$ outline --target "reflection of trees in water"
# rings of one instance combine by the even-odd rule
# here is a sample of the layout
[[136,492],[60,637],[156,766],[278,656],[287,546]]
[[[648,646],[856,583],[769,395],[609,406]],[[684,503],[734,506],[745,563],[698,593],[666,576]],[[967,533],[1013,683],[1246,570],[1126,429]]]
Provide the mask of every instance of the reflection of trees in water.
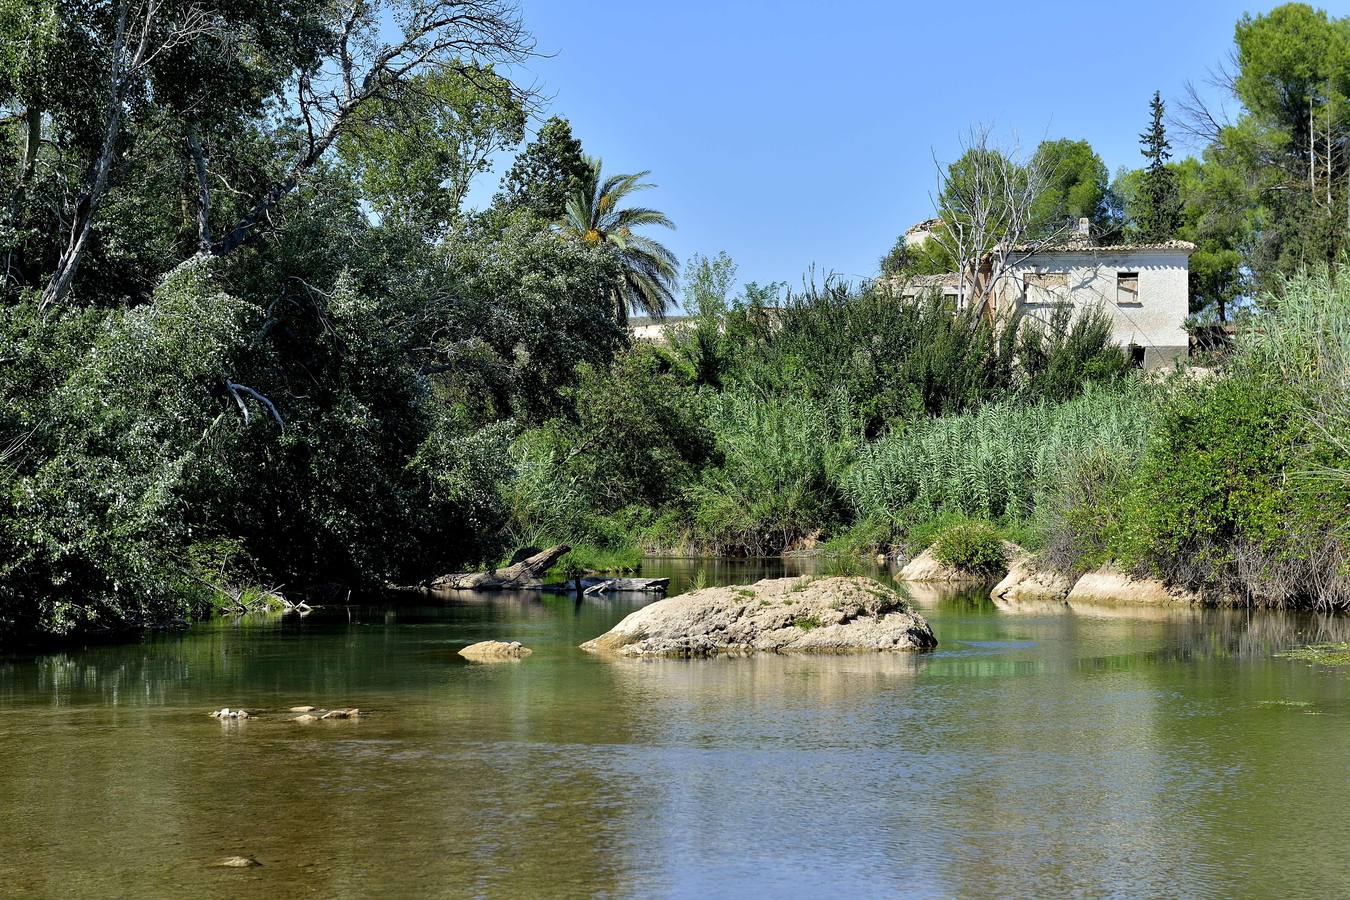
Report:
[[[257,854],[267,878],[232,872],[229,891],[237,895],[486,893],[541,896],[586,889],[614,893],[637,877],[623,868],[636,854],[616,853],[634,781],[607,749],[633,740],[630,710],[615,702],[609,669],[569,647],[558,665],[471,666],[454,654],[472,636],[517,632],[554,627],[606,630],[611,613],[500,599],[490,604],[427,608],[324,610],[300,623],[250,628],[221,623],[170,639],[49,655],[7,666],[0,675],[10,725],[23,715],[24,728],[0,728],[0,805],[23,823],[0,835],[1,871],[22,870],[36,891],[85,883],[90,893],[222,891],[222,873],[205,865],[220,856]],[[361,706],[369,714],[357,721],[293,725],[280,710],[306,703]],[[251,707],[260,717],[221,725],[204,714],[222,705]],[[60,880],[44,887],[44,872]]]

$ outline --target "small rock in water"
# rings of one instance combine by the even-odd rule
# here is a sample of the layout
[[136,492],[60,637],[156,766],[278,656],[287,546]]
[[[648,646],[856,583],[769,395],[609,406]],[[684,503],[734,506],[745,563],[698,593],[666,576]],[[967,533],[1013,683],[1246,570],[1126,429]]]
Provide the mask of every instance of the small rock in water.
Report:
[[470,645],[461,649],[458,654],[468,659],[479,661],[492,661],[518,659],[531,655],[532,651],[517,641],[508,642],[489,640]]
[[223,720],[230,719],[246,719],[251,717],[247,711],[242,709],[232,710],[227,707],[209,712],[211,717]]
[[359,709],[352,708],[350,709],[337,709],[331,710],[323,714],[322,719],[342,719],[355,718],[359,717]]
[[292,707],[288,711],[298,713],[308,713],[313,712],[316,708],[315,706],[307,705]]
[[263,865],[258,861],[252,857],[238,856],[231,856],[223,859],[214,864],[216,867],[237,868],[257,867]]
[[319,717],[306,713],[293,718],[291,721],[303,723],[307,723],[319,721]]

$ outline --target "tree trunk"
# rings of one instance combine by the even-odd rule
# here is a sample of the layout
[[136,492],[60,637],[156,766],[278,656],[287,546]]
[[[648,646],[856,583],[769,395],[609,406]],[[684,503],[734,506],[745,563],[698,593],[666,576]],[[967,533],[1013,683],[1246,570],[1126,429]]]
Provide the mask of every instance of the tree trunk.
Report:
[[209,253],[212,246],[209,223],[209,190],[206,159],[194,125],[190,123],[187,127],[187,142],[193,159],[197,184],[197,226],[199,251]]
[[[7,220],[12,227],[16,227],[23,205],[27,186],[34,172],[41,139],[42,108],[37,98],[29,102],[24,114],[24,141],[18,175],[10,195]],[[14,252],[12,248],[6,253],[4,276],[6,282],[13,280],[14,260]]]

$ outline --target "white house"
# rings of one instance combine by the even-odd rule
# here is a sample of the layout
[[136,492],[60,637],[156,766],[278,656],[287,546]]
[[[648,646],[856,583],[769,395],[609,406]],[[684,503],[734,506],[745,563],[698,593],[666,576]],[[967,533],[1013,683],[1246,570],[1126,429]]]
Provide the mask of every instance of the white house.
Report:
[[[1070,239],[1051,246],[1014,250],[1007,269],[991,291],[993,311],[999,315],[1025,315],[1048,322],[1057,305],[1068,302],[1074,314],[1094,306],[1106,312],[1113,324],[1113,339],[1128,350],[1134,363],[1148,369],[1163,367],[1188,355],[1189,337],[1183,323],[1189,312],[1189,257],[1196,247],[1185,240],[1156,243],[1099,243],[1091,238],[1084,220]],[[937,289],[954,302],[959,294],[957,275],[916,276],[899,282],[901,296],[917,296]]]

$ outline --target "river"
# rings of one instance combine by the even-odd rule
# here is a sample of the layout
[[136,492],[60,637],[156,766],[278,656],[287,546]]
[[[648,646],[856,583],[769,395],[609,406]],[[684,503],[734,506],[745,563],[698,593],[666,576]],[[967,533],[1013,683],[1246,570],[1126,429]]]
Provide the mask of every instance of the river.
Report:
[[[1272,652],[1317,640],[1350,640],[1350,619],[1229,610],[1001,610],[979,592],[927,592],[915,597],[942,644],[933,654],[644,661],[601,660],[576,649],[634,608],[634,601],[510,596],[383,600],[296,616],[216,621],[181,634],[0,661],[0,895],[97,897],[720,896],[1060,895],[1333,896],[1350,891],[1350,777],[1350,673],[1272,656]],[[817,562],[648,560],[643,574],[726,584],[822,565]],[[469,664],[455,654],[461,645],[488,638],[521,639],[535,654],[520,663]],[[295,704],[361,707],[360,720],[293,724],[284,711]],[[223,705],[256,711],[252,720],[220,723],[206,713]],[[228,870],[212,863],[238,854],[262,865]]]

